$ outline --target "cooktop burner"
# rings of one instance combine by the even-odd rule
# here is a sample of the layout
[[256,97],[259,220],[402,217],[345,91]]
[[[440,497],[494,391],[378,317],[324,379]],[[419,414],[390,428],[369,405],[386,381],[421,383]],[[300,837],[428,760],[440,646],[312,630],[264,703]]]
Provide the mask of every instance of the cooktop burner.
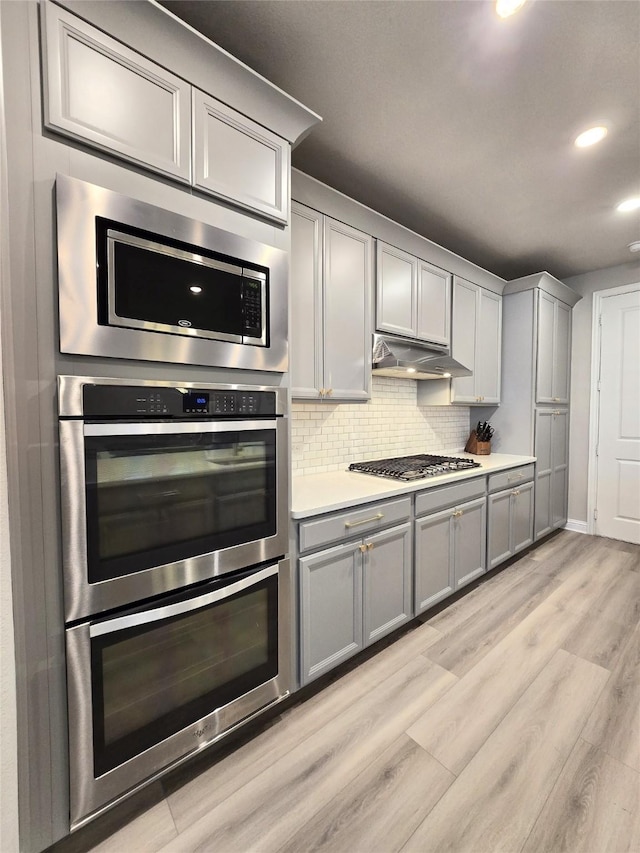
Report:
[[369,461],[369,462],[351,463],[348,470],[401,480],[409,481],[473,468],[480,467],[480,463],[468,459],[421,454],[409,456]]

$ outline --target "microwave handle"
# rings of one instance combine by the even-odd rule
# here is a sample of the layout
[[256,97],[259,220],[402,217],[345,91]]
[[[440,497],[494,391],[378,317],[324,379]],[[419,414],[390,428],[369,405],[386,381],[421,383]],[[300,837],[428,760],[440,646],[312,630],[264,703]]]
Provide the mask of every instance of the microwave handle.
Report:
[[276,420],[272,420],[212,421],[179,423],[169,422],[114,423],[84,424],[84,436],[121,436],[173,434],[216,433],[264,430],[276,430]]
[[163,620],[167,618],[197,610],[249,588],[259,582],[278,573],[278,565],[272,565],[228,585],[209,593],[182,601],[149,610],[91,624],[88,629],[90,637],[102,636],[133,627],[137,627]]

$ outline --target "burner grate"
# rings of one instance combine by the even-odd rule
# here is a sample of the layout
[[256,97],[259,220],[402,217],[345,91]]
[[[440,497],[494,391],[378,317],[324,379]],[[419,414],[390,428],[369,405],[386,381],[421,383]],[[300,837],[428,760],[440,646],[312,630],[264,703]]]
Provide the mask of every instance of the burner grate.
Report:
[[351,463],[348,470],[390,478],[408,481],[480,467],[480,463],[467,459],[424,454],[376,460],[355,463]]

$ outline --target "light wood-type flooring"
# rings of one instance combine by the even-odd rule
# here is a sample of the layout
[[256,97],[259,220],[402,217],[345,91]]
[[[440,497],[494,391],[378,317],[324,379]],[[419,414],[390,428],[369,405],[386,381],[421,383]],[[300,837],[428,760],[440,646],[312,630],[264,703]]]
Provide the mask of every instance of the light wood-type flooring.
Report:
[[213,754],[205,753],[53,848],[58,853],[139,853],[209,851],[216,853],[332,851],[336,853],[446,853],[535,853],[640,851],[640,546],[563,531],[402,632],[300,695],[289,706]]

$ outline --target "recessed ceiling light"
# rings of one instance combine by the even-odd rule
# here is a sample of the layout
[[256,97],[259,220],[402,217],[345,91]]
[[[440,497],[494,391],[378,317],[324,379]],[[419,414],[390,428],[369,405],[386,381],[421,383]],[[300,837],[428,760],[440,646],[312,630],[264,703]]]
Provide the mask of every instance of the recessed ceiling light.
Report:
[[608,131],[607,127],[603,126],[595,126],[585,131],[578,135],[574,142],[576,146],[581,148],[590,146],[602,140],[607,135]]
[[634,253],[639,252],[640,252],[640,240],[632,242],[628,246],[629,250]]
[[624,201],[617,205],[616,209],[621,212],[630,212],[635,210],[640,209],[640,197],[632,197]]
[[407,367],[407,373],[414,373],[416,372],[416,368],[409,367],[408,369]]
[[194,285],[195,286],[190,286],[190,291],[195,294],[198,294],[202,292],[202,288],[200,286]]
[[496,0],[495,8],[499,17],[506,18],[512,15],[524,5],[525,0]]

